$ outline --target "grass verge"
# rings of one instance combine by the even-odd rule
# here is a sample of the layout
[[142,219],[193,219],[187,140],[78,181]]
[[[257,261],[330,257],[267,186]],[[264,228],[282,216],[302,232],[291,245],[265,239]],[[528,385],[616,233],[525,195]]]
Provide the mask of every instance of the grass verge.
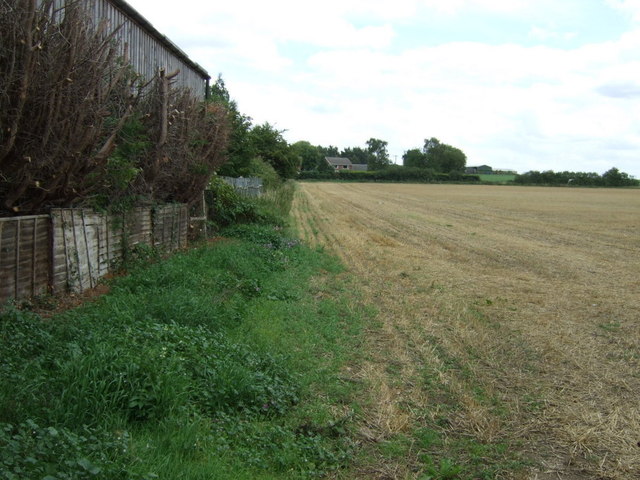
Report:
[[[288,234],[281,220],[258,224],[235,225],[222,232],[224,239],[176,255],[167,260],[134,268],[128,276],[114,280],[109,293],[95,302],[44,320],[36,313],[8,306],[0,313],[0,478],[77,479],[226,479],[315,478],[339,469],[350,460],[354,446],[350,432],[354,397],[351,384],[340,379],[339,372],[360,340],[361,316],[348,287],[348,281],[337,259],[306,247]],[[261,201],[269,219],[282,218],[294,188],[286,185],[281,192]]]

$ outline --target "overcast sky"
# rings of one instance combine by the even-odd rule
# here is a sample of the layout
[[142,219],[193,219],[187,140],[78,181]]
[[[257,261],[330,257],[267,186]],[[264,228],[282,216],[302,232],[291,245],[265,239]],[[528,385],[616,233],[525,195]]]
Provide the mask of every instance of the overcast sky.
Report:
[[255,124],[267,121],[284,130],[287,141],[307,140],[316,145],[346,147],[363,146],[371,136],[388,141],[391,158],[399,163],[405,150],[422,147],[424,138],[435,137],[466,152],[468,165],[489,164],[495,169],[603,172],[614,166],[640,179],[640,0],[327,0],[310,2],[302,0],[127,0],[137,10],[215,78],[220,72],[241,112],[252,117]]

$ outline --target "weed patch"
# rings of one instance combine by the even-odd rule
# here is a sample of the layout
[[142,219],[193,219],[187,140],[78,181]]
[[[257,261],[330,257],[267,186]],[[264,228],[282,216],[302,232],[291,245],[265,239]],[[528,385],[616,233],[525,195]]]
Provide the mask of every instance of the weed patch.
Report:
[[[342,384],[338,374],[360,336],[360,315],[344,292],[334,297],[327,285],[339,285],[341,267],[335,259],[301,245],[280,226],[261,223],[228,228],[227,240],[134,268],[130,275],[112,280],[110,293],[94,302],[44,320],[32,312],[6,307],[0,314],[0,429],[0,478],[128,478],[313,478],[329,473],[348,463],[354,449],[349,433],[350,387]],[[319,288],[326,293],[319,299]]]

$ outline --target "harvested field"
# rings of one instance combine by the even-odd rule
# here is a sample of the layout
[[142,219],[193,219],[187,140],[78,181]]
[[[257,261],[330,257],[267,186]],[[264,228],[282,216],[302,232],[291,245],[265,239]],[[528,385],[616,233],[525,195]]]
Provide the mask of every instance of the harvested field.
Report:
[[[370,328],[362,361],[344,374],[364,384],[359,417],[360,440],[367,454],[345,478],[452,478],[633,479],[640,476],[640,190],[387,184],[301,183],[294,202],[294,215],[302,238],[335,251],[355,275],[364,299],[378,309],[377,323]],[[400,438],[403,446],[395,456],[388,447]],[[452,464],[460,465],[462,470],[449,469],[453,477],[441,473]]]

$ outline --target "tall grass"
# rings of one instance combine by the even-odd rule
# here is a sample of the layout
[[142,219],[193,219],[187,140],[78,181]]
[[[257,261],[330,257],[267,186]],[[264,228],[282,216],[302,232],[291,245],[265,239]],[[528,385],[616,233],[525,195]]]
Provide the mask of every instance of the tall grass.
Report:
[[[234,225],[222,232],[228,239],[175,255],[167,260],[140,268],[112,282],[110,293],[93,303],[44,320],[37,314],[6,305],[0,316],[0,478],[74,479],[79,478],[177,478],[313,478],[339,468],[348,461],[353,446],[348,436],[350,389],[339,381],[338,371],[348,360],[360,334],[360,316],[353,309],[338,261],[302,245],[283,228],[295,186],[287,184],[260,201],[256,207],[268,212],[259,224]],[[270,216],[279,219],[276,224],[263,221]]]

